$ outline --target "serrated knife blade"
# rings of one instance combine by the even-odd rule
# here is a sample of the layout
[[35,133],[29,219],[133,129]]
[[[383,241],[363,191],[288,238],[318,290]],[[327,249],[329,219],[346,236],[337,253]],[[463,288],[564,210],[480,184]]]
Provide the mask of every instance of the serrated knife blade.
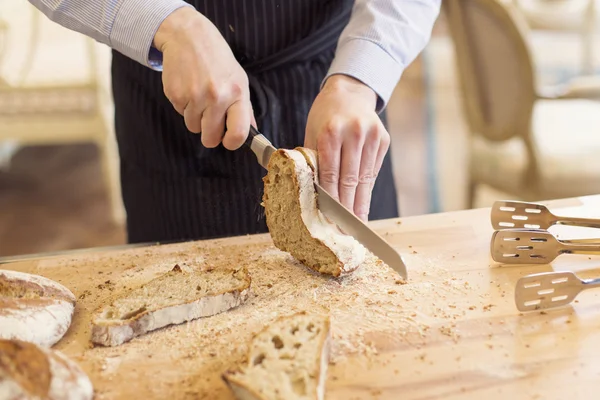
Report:
[[[335,199],[318,184],[315,184],[317,195],[317,203],[320,210],[325,216],[337,225],[345,233],[353,237],[370,251],[398,273],[402,278],[407,279],[407,268],[400,254],[388,243],[384,239],[371,229],[359,218]],[[269,140],[253,127],[251,127],[249,136],[246,141],[246,145],[253,151],[257,158],[260,165],[266,169],[271,156],[276,150]]]

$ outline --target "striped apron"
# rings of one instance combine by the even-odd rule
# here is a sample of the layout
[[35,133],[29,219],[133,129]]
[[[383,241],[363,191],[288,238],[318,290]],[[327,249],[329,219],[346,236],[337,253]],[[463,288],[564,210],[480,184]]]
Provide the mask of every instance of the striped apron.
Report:
[[[233,152],[221,146],[211,149],[203,147],[199,136],[188,132],[182,117],[174,109],[164,94],[160,73],[147,68],[113,50],[112,67],[112,84],[115,107],[115,127],[121,162],[121,175],[123,199],[127,214],[128,242],[156,241],[161,242],[205,239],[267,232],[261,201],[265,171],[260,167],[253,153],[244,146]],[[303,145],[307,116],[334,55],[338,37],[350,18],[353,0],[191,0],[192,4],[218,28],[249,77],[252,102],[259,129],[279,148],[292,148]],[[374,188],[370,219],[397,217],[397,201],[389,152]]]

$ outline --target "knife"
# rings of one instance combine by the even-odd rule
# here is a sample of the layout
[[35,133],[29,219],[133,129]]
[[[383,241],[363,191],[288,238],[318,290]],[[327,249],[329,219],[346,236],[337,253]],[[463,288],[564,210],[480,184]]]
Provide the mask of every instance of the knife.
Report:
[[[362,220],[336,200],[317,183],[315,183],[317,195],[317,202],[319,210],[329,219],[335,223],[343,232],[352,236],[375,255],[392,268],[403,278],[407,279],[407,268],[400,254],[380,236],[366,225]],[[251,126],[249,135],[245,143],[255,154],[259,163],[263,168],[267,169],[270,157],[277,150],[268,139],[253,127]]]

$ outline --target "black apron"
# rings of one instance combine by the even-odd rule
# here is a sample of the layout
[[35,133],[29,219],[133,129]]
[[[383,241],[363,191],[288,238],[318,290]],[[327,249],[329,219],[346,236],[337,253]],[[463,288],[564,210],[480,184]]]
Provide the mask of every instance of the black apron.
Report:
[[[251,151],[244,146],[235,151],[229,151],[221,145],[213,149],[203,147],[199,136],[188,131],[183,120],[164,95],[160,74],[113,50],[112,67],[112,84],[115,107],[115,127],[120,156],[123,199],[127,214],[128,242],[194,240],[268,232],[261,203],[264,171]],[[190,2],[218,28],[249,77],[252,102],[259,129],[278,147],[291,149],[303,145],[307,116],[334,55],[338,38],[349,19],[353,4],[352,0],[198,0]],[[374,187],[370,219],[397,217],[397,202],[389,151]]]

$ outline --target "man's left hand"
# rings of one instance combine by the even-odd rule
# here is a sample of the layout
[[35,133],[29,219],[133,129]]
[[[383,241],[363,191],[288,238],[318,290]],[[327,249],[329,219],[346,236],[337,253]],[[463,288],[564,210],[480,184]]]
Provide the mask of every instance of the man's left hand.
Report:
[[322,90],[315,100],[309,113],[304,147],[318,150],[319,181],[325,190],[360,218],[366,221],[369,213],[372,189],[390,144],[390,137],[375,110],[376,106],[377,96],[369,87],[350,77],[342,75],[334,75],[328,79]]

